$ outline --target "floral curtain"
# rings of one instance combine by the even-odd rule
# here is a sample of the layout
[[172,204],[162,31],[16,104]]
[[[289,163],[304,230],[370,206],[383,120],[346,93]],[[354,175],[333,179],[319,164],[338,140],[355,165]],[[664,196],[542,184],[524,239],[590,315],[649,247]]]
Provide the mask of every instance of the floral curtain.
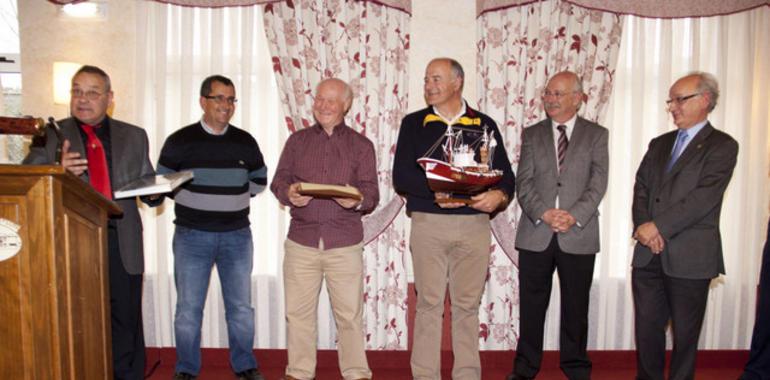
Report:
[[[403,203],[392,188],[391,169],[399,122],[407,108],[407,54],[409,43],[409,15],[403,11],[372,2],[345,0],[303,0],[267,4],[264,10],[264,21],[287,127],[290,133],[313,124],[312,109],[314,87],[324,78],[337,77],[349,82],[354,94],[353,105],[346,119],[347,124],[366,136],[375,144],[379,178],[380,206],[364,220],[365,230],[365,314],[367,349],[407,349],[406,306],[407,282],[404,266],[404,255],[407,250],[405,216],[399,212]],[[329,309],[321,312],[319,326],[334,326]],[[327,342],[321,341],[319,347],[334,348],[334,334],[328,334]]]
[[[548,0],[486,13],[478,18],[478,87],[480,109],[499,122],[515,169],[518,159],[522,129],[544,118],[540,96],[549,77],[560,70],[572,70],[582,77],[587,99],[579,113],[584,118],[595,121],[603,115],[612,87],[612,81],[620,44],[622,25],[621,16],[609,13],[582,8],[560,0]],[[497,243],[493,248],[486,292],[482,301],[481,328],[482,346],[487,349],[509,349],[515,347],[518,337],[518,296],[517,253],[514,247],[515,228],[520,212],[518,205],[514,202],[505,212],[495,217],[492,222],[494,235]]]

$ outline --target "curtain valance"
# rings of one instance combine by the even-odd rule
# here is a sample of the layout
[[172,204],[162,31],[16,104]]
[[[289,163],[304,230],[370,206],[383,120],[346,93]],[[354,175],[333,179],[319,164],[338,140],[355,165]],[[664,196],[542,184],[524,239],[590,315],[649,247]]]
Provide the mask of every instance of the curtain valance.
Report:
[[[670,0],[663,2],[656,0],[566,0],[567,2],[585,8],[604,11],[619,14],[629,14],[643,17],[660,18],[671,18],[704,17],[736,13],[763,6],[770,6],[770,0],[734,0],[730,1],[716,0]],[[484,13],[533,3],[540,0],[477,0],[477,17]]]
[[[290,3],[294,0],[147,0],[157,2],[190,7],[200,7],[213,8],[224,7],[247,6],[262,4],[281,2],[285,1]],[[353,0],[356,1],[367,1],[379,4],[388,7],[400,10],[411,15],[411,0]],[[47,0],[52,3],[62,5],[79,3],[87,0]]]

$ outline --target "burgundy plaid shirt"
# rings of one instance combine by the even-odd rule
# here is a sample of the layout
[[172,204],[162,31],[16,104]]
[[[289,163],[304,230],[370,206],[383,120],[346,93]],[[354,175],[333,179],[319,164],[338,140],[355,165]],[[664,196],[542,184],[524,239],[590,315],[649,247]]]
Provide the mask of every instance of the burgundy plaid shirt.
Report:
[[[331,137],[318,125],[295,132],[290,136],[283,149],[271,186],[271,190],[282,204],[291,208],[291,221],[288,236],[291,240],[304,246],[319,247],[319,240],[323,238],[325,250],[359,244],[363,238],[362,215],[373,210],[377,205],[379,197],[374,147],[372,142],[343,123],[335,127]],[[343,208],[332,199],[314,199],[304,207],[295,207],[289,202],[287,194],[289,186],[296,182],[307,182],[337,185],[350,185],[359,189],[364,197],[361,206],[358,210]]]

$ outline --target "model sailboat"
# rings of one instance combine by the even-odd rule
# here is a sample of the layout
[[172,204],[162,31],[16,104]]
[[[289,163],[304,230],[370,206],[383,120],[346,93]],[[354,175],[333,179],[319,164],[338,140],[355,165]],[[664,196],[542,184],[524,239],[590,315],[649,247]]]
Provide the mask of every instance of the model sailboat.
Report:
[[[430,189],[436,192],[467,194],[477,194],[497,184],[501,179],[504,173],[500,170],[492,169],[492,157],[497,143],[492,131],[489,131],[486,125],[482,128],[479,138],[468,143],[463,140],[463,131],[479,134],[478,129],[465,128],[461,126],[447,125],[446,133],[417,161],[425,171]],[[443,159],[430,158],[439,146],[442,150]],[[476,161],[476,154],[478,150],[479,161]]]

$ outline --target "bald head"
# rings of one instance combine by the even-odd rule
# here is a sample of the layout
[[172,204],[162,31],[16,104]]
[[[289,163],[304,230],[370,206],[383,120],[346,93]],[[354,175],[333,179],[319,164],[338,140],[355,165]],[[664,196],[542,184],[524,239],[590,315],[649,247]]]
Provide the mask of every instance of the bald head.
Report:
[[669,91],[668,109],[672,116],[674,123],[681,129],[688,129],[706,120],[709,113],[715,106],[719,93],[718,84],[711,74],[700,72],[696,72],[687,75],[677,80],[671,87]]
[[353,97],[353,93],[351,87],[344,81],[340,79],[336,78],[328,78],[321,81],[316,88],[316,95],[320,92],[322,87],[326,87],[333,88],[337,91],[341,92],[343,96],[343,100],[348,104],[348,108],[352,103]]
[[322,81],[317,85],[313,107],[313,113],[317,122],[330,134],[336,126],[342,123],[345,115],[352,104],[353,96],[352,90],[346,82],[336,78],[330,78]]
[[573,91],[582,93],[582,83],[580,79],[577,74],[571,71],[562,71],[552,76],[553,77],[548,81],[563,81],[571,86]]
[[549,80],[543,95],[543,105],[546,112],[551,119],[559,123],[563,123],[575,116],[582,102],[583,96],[582,85],[579,77],[574,72],[568,71],[563,71],[556,74]]
[[462,106],[462,91],[464,79],[464,73],[462,67],[456,60],[449,58],[437,58],[430,61],[426,69],[424,80],[424,96],[427,104],[436,108],[443,114],[454,114],[460,110]]

